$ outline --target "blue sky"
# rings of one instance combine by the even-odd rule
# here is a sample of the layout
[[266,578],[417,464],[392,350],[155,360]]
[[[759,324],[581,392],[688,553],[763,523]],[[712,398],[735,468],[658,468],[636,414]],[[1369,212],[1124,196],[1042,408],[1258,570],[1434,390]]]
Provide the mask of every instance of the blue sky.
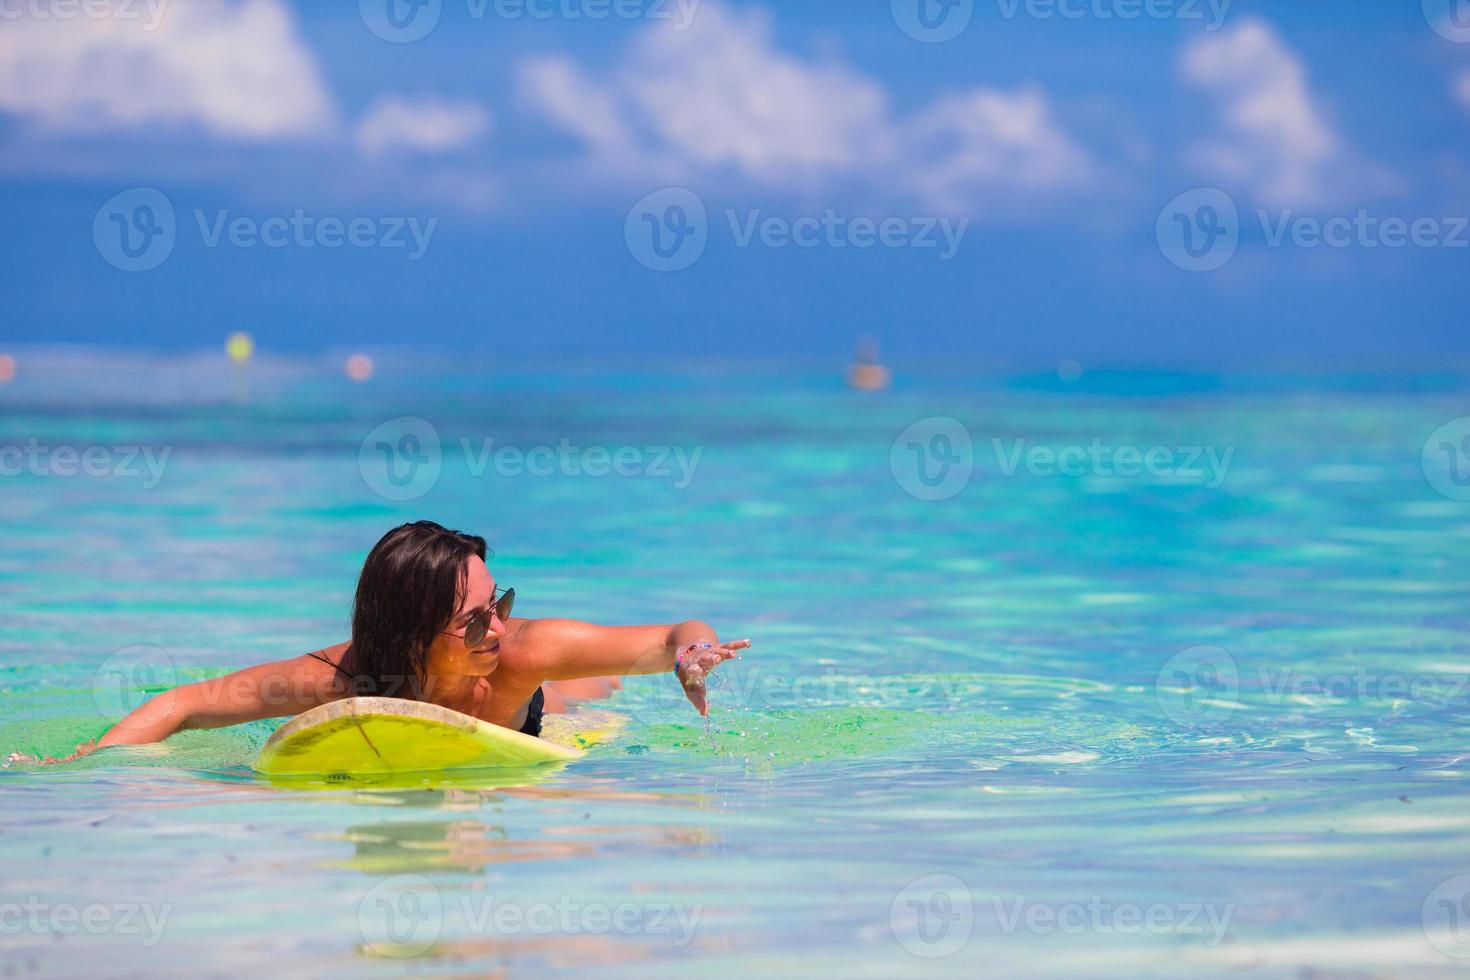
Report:
[[[429,0],[394,39],[385,0],[295,6],[276,0],[123,2],[98,16],[64,16],[72,7],[25,0],[0,19],[0,203],[8,308],[0,343],[72,342],[192,350],[245,328],[269,351],[400,345],[505,357],[844,355],[867,333],[893,358],[1238,368],[1440,362],[1470,353],[1462,301],[1470,253],[1470,33],[1441,18],[1449,3],[1046,0],[793,0]],[[658,259],[652,235],[676,252]]]

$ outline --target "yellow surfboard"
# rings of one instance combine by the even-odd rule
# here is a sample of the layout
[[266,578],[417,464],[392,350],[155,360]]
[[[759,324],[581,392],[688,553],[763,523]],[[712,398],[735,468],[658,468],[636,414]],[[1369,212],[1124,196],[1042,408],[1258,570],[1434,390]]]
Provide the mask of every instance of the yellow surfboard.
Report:
[[361,697],[335,701],[310,709],[278,728],[261,751],[254,769],[270,777],[317,777],[331,781],[350,781],[410,773],[437,773],[445,770],[519,768],[572,761],[584,755],[580,745],[596,744],[606,732],[571,732],[570,744],[534,737],[432,704],[395,698]]

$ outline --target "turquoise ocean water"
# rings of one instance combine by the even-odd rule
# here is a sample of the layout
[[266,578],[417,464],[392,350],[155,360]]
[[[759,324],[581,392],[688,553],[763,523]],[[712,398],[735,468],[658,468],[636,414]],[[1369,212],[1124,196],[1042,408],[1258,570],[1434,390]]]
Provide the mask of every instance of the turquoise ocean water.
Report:
[[1470,499],[1470,377],[1450,373],[1247,377],[1097,373],[1080,376],[901,371],[889,393],[849,393],[838,371],[729,365],[588,370],[382,364],[372,382],[352,385],[331,364],[262,360],[242,372],[199,360],[35,352],[1,391],[0,752],[63,753],[158,688],[344,640],[354,577],[369,546],[395,523],[424,517],[487,536],[498,581],[517,588],[517,614],[624,623],[701,619],[755,646],[717,677],[708,732],[667,675],[632,679],[605,707],[625,720],[621,734],[574,765],[523,786],[499,786],[489,777],[389,791],[270,786],[249,769],[273,723],[181,735],[162,745],[105,751],[64,767],[0,769],[0,962],[5,976],[414,974],[797,975],[1451,976],[1470,969],[1470,640],[1466,640]]

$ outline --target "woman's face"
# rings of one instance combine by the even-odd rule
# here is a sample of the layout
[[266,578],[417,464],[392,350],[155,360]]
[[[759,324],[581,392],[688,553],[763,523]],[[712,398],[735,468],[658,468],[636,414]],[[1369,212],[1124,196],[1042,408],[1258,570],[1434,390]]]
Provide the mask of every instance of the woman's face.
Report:
[[499,662],[501,639],[505,632],[505,623],[492,611],[487,635],[473,647],[467,647],[464,638],[467,618],[473,613],[490,605],[497,586],[483,560],[473,555],[466,562],[465,594],[454,616],[436,637],[427,653],[426,662],[428,675],[453,676],[485,676],[494,672]]

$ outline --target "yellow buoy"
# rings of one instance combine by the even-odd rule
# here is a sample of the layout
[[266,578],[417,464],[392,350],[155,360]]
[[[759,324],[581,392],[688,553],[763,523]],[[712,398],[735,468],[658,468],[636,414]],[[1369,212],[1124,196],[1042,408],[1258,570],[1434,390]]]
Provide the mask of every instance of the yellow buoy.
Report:
[[235,364],[243,364],[249,361],[253,355],[255,346],[252,336],[248,333],[243,331],[233,332],[228,338],[225,347],[228,356]]

